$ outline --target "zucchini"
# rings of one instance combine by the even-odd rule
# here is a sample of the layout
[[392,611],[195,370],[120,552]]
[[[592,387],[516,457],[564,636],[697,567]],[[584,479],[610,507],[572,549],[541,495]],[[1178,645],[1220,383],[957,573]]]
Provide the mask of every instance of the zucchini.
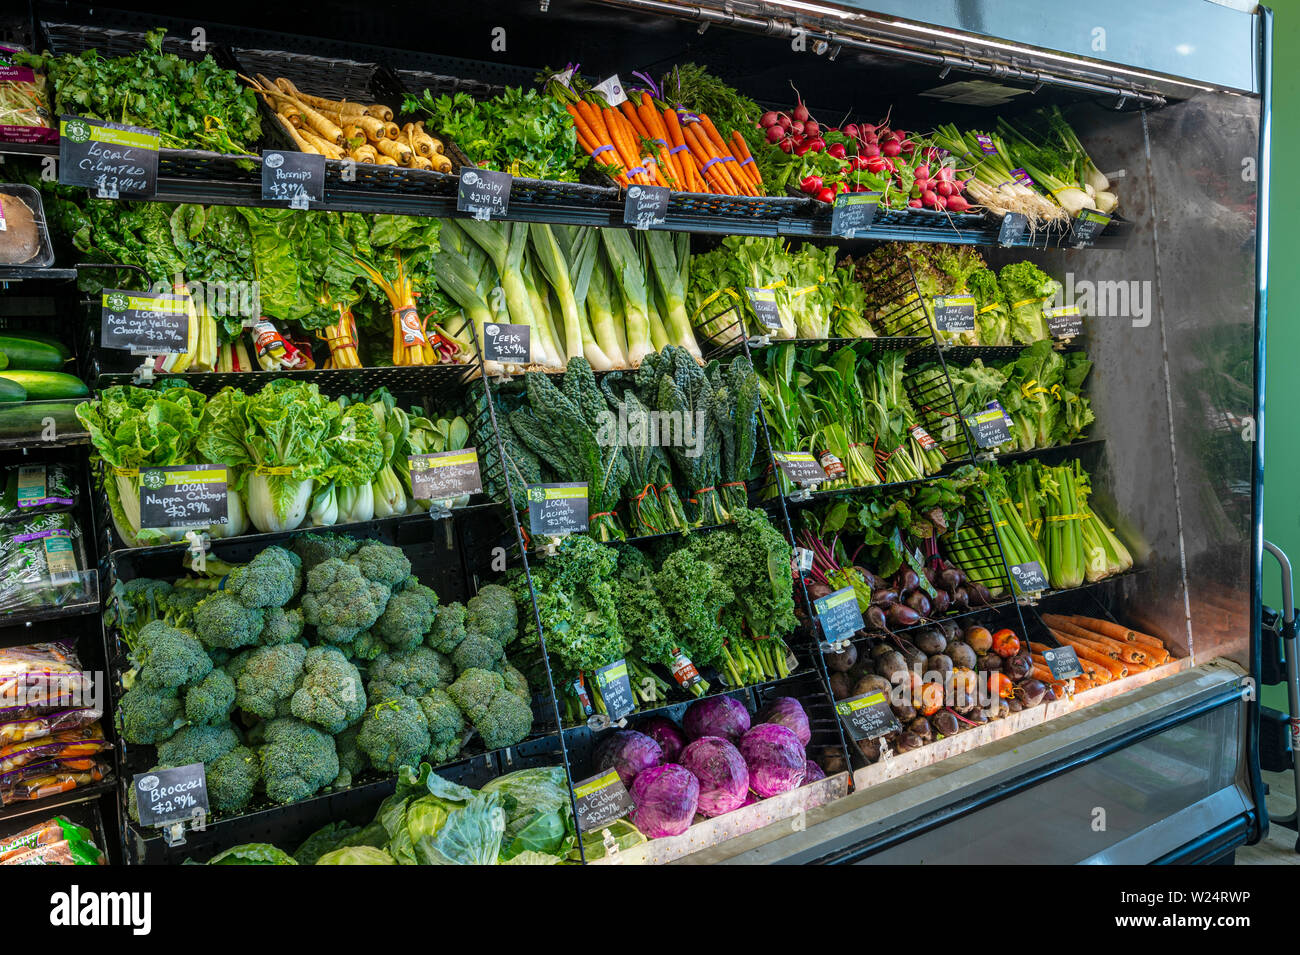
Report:
[[26,389],[19,383],[5,379],[0,378],[0,403],[25,402],[27,397]]
[[68,359],[61,350],[48,342],[24,334],[0,333],[0,352],[7,356],[9,368],[45,371],[58,371]]
[[33,400],[83,397],[89,395],[89,389],[79,378],[63,372],[7,369],[0,373],[0,382],[11,383],[25,389],[25,398]]

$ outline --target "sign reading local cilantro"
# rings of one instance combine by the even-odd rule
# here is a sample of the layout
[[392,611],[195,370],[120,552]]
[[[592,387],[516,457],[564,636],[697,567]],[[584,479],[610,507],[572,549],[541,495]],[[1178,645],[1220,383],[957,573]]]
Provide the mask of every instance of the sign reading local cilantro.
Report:
[[419,500],[444,500],[480,492],[482,488],[479,464],[475,447],[466,449],[408,456],[409,467],[413,496]]
[[1076,246],[1082,246],[1092,243],[1101,235],[1112,220],[1110,216],[1094,210],[1085,209],[1080,211],[1072,221],[1071,226]]
[[1071,679],[1083,675],[1083,671],[1074,648],[1069,646],[1046,649],[1042,654],[1044,661],[1047,665],[1054,679],[1059,680]]
[[832,207],[831,234],[853,239],[857,233],[869,230],[874,220],[880,196],[880,192],[859,192],[855,193],[842,193],[836,196]]
[[588,487],[586,483],[571,482],[528,486],[527,491],[531,534],[545,536],[562,536],[586,531],[588,527]]
[[865,622],[857,601],[856,591],[850,586],[816,599],[813,604],[821,625],[824,643],[833,644],[848,640],[856,632],[865,627]]
[[633,800],[615,769],[611,769],[606,772],[579,782],[574,788],[577,827],[580,832],[598,830],[624,816],[634,808]]
[[184,353],[188,351],[191,303],[187,294],[158,294],[134,292],[125,290],[105,290],[101,297],[101,347],[125,350],[138,355],[154,355]]
[[1046,309],[1044,315],[1051,336],[1056,339],[1067,339],[1075,337],[1081,334],[1083,329],[1083,320],[1081,312],[1077,305]]
[[836,710],[845,728],[855,740],[871,740],[901,729],[901,725],[889,702],[881,691],[842,700],[836,703]]
[[966,417],[966,421],[977,446],[981,448],[992,448],[1011,440],[1010,428],[1004,411],[998,402],[991,402],[989,407],[985,410]]
[[940,332],[969,332],[975,330],[975,318],[976,302],[972,296],[938,296],[933,299],[933,310],[935,326]]
[[223,465],[178,465],[168,467],[146,468],[140,470],[140,525],[145,528],[163,528],[223,525],[228,522],[227,471]]
[[512,177],[506,173],[483,169],[464,167],[461,171],[458,182],[457,211],[469,213],[476,219],[485,220],[504,217],[508,213],[512,181]]
[[759,288],[747,287],[746,291],[756,316],[763,327],[774,330],[782,329],[781,315],[776,295],[776,290],[771,288]]
[[531,361],[530,326],[521,324],[488,323],[484,327],[484,360],[517,364],[526,364]]
[[794,452],[774,451],[773,456],[780,469],[793,484],[806,486],[820,484],[827,480],[826,471],[812,453],[803,451]]
[[626,660],[620,660],[595,670],[595,682],[605,709],[605,715],[612,722],[617,722],[636,709],[636,703],[632,689]]
[[325,156],[294,151],[264,150],[262,154],[261,195],[262,200],[288,201],[290,208],[307,209],[310,202],[323,202],[326,165]]
[[157,190],[159,134],[156,130],[66,115],[60,118],[58,177],[59,184],[92,188],[103,198],[127,197],[146,198],[155,195]]
[[194,818],[198,809],[204,816],[210,811],[204,763],[194,763],[179,767],[153,770],[133,777],[132,785],[136,793],[139,811],[139,820],[142,826],[151,827]]
[[653,225],[659,225],[665,221],[670,199],[670,190],[666,187],[632,184],[626,189],[624,209],[624,223],[640,230],[648,229]]

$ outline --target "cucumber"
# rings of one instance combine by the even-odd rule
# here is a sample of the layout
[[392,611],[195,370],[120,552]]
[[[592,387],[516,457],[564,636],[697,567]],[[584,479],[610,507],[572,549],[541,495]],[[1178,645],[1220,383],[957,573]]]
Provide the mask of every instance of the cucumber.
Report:
[[0,381],[16,385],[25,390],[25,397],[31,400],[84,397],[89,394],[89,389],[79,378],[63,372],[7,369],[0,373]]
[[66,361],[64,354],[52,344],[25,335],[0,333],[0,352],[6,355],[9,368],[45,371],[58,371]]
[[26,389],[19,383],[4,379],[0,379],[0,403],[25,402],[27,397]]

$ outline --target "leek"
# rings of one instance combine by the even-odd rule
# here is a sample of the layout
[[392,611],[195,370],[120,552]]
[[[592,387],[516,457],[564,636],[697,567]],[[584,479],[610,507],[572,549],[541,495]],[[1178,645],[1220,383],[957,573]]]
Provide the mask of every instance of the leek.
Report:
[[657,350],[652,340],[647,293],[647,280],[639,255],[628,232],[616,229],[602,229],[600,232],[614,278],[614,284],[621,290],[629,363],[638,368],[644,358]]

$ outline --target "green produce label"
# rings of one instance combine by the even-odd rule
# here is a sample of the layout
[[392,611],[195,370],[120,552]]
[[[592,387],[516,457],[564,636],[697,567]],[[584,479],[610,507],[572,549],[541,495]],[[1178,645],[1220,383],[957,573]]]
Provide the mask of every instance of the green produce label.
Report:
[[822,630],[822,639],[824,644],[836,644],[849,639],[858,631],[865,627],[865,622],[858,604],[856,591],[851,585],[815,600],[814,605]]
[[636,704],[631,685],[626,660],[620,660],[599,669],[595,672],[595,681],[605,707],[605,714],[611,722],[617,722],[635,710]]
[[581,833],[596,830],[626,815],[634,806],[632,799],[615,768],[580,782],[574,787],[577,827]]
[[228,523],[227,469],[218,465],[180,465],[171,467],[147,468],[140,471],[140,521],[143,528],[164,528],[221,525]]
[[122,196],[145,198],[153,196],[157,189],[159,133],[154,130],[74,116],[64,115],[59,122],[60,141],[58,179],[60,184],[93,188],[101,198],[118,198]]
[[79,572],[73,542],[69,533],[65,531],[52,533],[43,539],[49,577],[52,584],[61,585],[74,583],[78,580]]
[[475,447],[459,450],[408,456],[409,469],[413,495],[417,500],[448,500],[482,491],[479,463]]
[[560,536],[587,531],[589,516],[588,488],[586,483],[572,482],[531,486],[527,489],[530,529],[534,535],[549,536]]
[[188,352],[191,302],[187,294],[168,294],[148,295],[122,290],[110,289],[103,292],[101,298],[101,347],[125,350],[138,355],[182,354]]
[[901,724],[883,693],[877,692],[837,701],[836,710],[846,730],[854,740],[871,740],[901,729]]
[[1110,216],[1093,210],[1084,209],[1072,220],[1071,227],[1074,237],[1076,247],[1081,247],[1092,243],[1101,235],[1112,220]]
[[132,784],[136,791],[141,825],[147,827],[160,826],[205,815],[210,811],[204,763],[195,763],[175,768],[159,769],[134,776]]
[[869,230],[874,220],[881,192],[859,192],[857,193],[841,193],[836,196],[832,207],[831,226],[831,234],[852,239],[857,233]]

